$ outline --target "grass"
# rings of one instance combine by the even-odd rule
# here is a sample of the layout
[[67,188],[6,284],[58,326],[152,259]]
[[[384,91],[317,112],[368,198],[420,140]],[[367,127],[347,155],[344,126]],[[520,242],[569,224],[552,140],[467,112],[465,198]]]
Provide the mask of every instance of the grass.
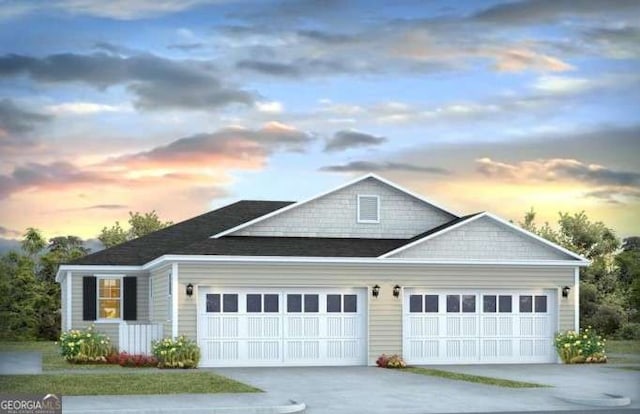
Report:
[[417,367],[407,367],[405,370],[412,373],[454,380],[497,386],[511,388],[535,388],[550,387],[547,385],[496,378],[474,375],[429,368]]
[[132,374],[118,373],[50,374],[10,376],[0,376],[0,389],[6,393],[30,393],[43,394],[54,393],[60,395],[127,395],[158,394],[203,393],[238,393],[261,392],[261,390],[225,377],[208,372],[191,371],[185,372],[161,372],[156,371]]
[[0,342],[0,352],[13,351],[34,351],[41,352],[42,356],[42,365],[43,371],[68,370],[90,370],[99,368],[102,369],[114,370],[123,369],[118,365],[110,365],[106,364],[98,365],[87,365],[71,364],[62,358],[59,347],[52,341],[27,341],[23,342]]
[[606,343],[606,353],[608,358],[608,362],[614,364],[619,364],[640,363],[640,341],[636,340],[608,340]]

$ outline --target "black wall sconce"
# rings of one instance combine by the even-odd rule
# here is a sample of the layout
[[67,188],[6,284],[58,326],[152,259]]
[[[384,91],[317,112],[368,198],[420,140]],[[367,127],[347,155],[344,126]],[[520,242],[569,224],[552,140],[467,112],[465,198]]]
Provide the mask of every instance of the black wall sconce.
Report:
[[186,287],[186,294],[189,298],[190,297],[193,295],[193,291],[194,287],[190,282]]
[[393,296],[397,298],[399,297],[401,289],[401,286],[397,284],[393,287]]
[[562,297],[567,298],[569,294],[570,290],[570,287],[568,286],[564,286],[562,289]]
[[380,286],[376,284],[372,288],[372,295],[375,299],[376,298],[379,296],[380,289]]

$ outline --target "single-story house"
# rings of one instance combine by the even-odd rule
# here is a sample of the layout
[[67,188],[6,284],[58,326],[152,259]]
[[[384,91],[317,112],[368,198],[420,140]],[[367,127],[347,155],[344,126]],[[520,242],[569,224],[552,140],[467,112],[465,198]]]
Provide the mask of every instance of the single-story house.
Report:
[[56,277],[62,288],[62,330],[82,328],[94,324],[124,350],[145,350],[151,337],[185,335],[197,341],[202,351],[201,366],[266,366],[373,365],[380,354],[400,354],[410,364],[494,363],[536,363],[557,362],[552,340],[557,330],[578,329],[579,268],[588,264],[587,259],[487,212],[461,216],[372,173],[305,201],[239,201],[128,242],[86,256],[60,267]]

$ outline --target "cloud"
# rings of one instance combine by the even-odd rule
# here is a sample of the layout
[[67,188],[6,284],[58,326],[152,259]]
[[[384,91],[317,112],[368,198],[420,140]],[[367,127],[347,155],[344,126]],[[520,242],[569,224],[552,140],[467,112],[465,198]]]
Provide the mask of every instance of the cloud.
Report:
[[334,136],[327,141],[324,150],[326,152],[336,152],[354,148],[374,146],[380,145],[387,141],[387,138],[374,136],[369,134],[353,130],[343,130],[335,133]]
[[516,2],[500,3],[480,11],[470,16],[469,20],[502,24],[506,25],[550,23],[565,18],[583,18],[594,17],[599,18],[602,14],[613,11],[622,14],[626,12],[640,10],[640,4],[634,0],[617,0],[613,9],[610,0],[580,0],[580,6],[576,7],[575,1],[571,0],[521,0]]
[[263,113],[272,114],[279,114],[283,112],[284,108],[282,102],[272,101],[263,101],[261,102],[256,102],[255,106],[258,111]]
[[605,55],[611,57],[619,59],[632,59],[640,57],[640,27],[624,25],[616,27],[602,27],[587,29],[582,35],[586,42],[594,43],[602,49]]
[[18,106],[10,99],[5,98],[5,99],[0,100],[0,141],[5,135],[19,134],[23,134],[31,131],[49,121],[50,121],[51,117],[47,115],[29,111]]
[[101,113],[131,112],[132,108],[128,105],[124,104],[118,105],[110,105],[91,102],[84,102],[79,101],[75,102],[68,102],[45,106],[45,110],[51,113],[58,115],[68,114],[73,115],[87,115]]
[[44,3],[39,1],[25,0],[3,2],[0,6],[0,17],[8,18],[39,11],[43,9],[57,9],[72,14],[87,15],[122,20],[131,20],[155,17],[190,9],[208,3],[217,3],[221,1],[211,0],[114,0],[107,2],[100,0],[50,0]]
[[114,210],[125,209],[129,207],[127,205],[119,204],[97,204],[99,205],[94,205],[82,208],[85,210]]
[[195,42],[193,43],[178,43],[172,44],[167,46],[168,49],[180,50],[184,52],[188,52],[193,50],[202,49],[205,45],[204,43],[200,42]]
[[490,158],[485,157],[476,160],[478,172],[490,178],[513,180],[548,181],[568,180],[589,183],[599,185],[624,186],[640,186],[640,173],[632,171],[616,171],[597,164],[587,164],[574,159],[543,159],[523,161],[516,163],[507,163],[495,161]]
[[88,55],[65,53],[38,58],[21,55],[11,54],[0,57],[0,77],[13,77],[25,75],[38,82],[45,83],[83,83],[99,89],[104,89],[114,85],[126,85],[127,89],[136,96],[134,103],[136,107],[149,110],[160,109],[206,109],[217,108],[233,104],[252,105],[255,98],[251,93],[222,83],[215,75],[213,66],[209,63],[200,61],[179,61],[162,58],[152,55],[139,55],[128,57],[99,53]]
[[557,58],[526,49],[521,48],[517,49],[510,49],[496,53],[496,60],[495,67],[498,71],[507,72],[519,72],[527,70],[532,70],[546,72],[562,72],[574,69],[573,66]]
[[44,188],[51,189],[66,189],[79,184],[93,184],[97,185],[111,182],[114,180],[106,175],[97,172],[84,170],[68,162],[60,161],[46,164],[32,162],[14,168],[12,173],[5,175],[0,175],[0,200],[9,197],[11,194],[27,190],[35,190]]
[[275,151],[285,151],[302,152],[315,137],[311,135],[287,125],[275,122],[269,122],[259,129],[253,130],[241,127],[231,127],[222,129],[212,133],[201,133],[176,140],[166,145],[154,148],[150,150],[123,156],[108,160],[105,164],[141,168],[157,166],[164,167],[188,166],[195,164],[203,167],[208,164],[220,166],[254,166],[256,162],[264,160],[267,156]]
[[334,172],[371,172],[394,171],[398,171],[424,173],[439,175],[448,175],[452,173],[448,170],[443,168],[421,166],[399,162],[383,162],[361,161],[353,161],[343,165],[326,166],[321,168],[320,171]]
[[8,228],[0,225],[0,237],[11,237],[11,238],[20,236],[21,232],[11,229]]

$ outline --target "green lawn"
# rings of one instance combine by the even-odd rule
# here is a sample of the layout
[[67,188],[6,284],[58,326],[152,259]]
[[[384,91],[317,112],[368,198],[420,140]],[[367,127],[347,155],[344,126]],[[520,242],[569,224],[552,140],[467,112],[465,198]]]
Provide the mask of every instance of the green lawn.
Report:
[[548,387],[550,386],[534,383],[516,381],[497,378],[480,376],[441,370],[437,369],[418,367],[407,367],[405,370],[412,373],[449,379],[497,386],[511,388],[535,388]]
[[98,368],[112,370],[124,369],[118,365],[85,365],[71,364],[65,361],[60,354],[59,346],[52,341],[30,341],[28,342],[0,342],[0,352],[7,351],[37,351],[42,353],[42,365],[43,371],[48,371],[65,369],[76,370],[90,370]]
[[636,340],[608,340],[606,344],[606,353],[608,358],[608,362],[614,364],[619,364],[640,363],[640,341]]
[[32,393],[41,394],[54,393],[60,395],[117,395],[203,393],[235,393],[262,392],[260,390],[245,384],[208,372],[197,371],[165,372],[155,370],[151,372],[125,373],[76,373],[9,376],[0,376],[0,389],[6,393]]

